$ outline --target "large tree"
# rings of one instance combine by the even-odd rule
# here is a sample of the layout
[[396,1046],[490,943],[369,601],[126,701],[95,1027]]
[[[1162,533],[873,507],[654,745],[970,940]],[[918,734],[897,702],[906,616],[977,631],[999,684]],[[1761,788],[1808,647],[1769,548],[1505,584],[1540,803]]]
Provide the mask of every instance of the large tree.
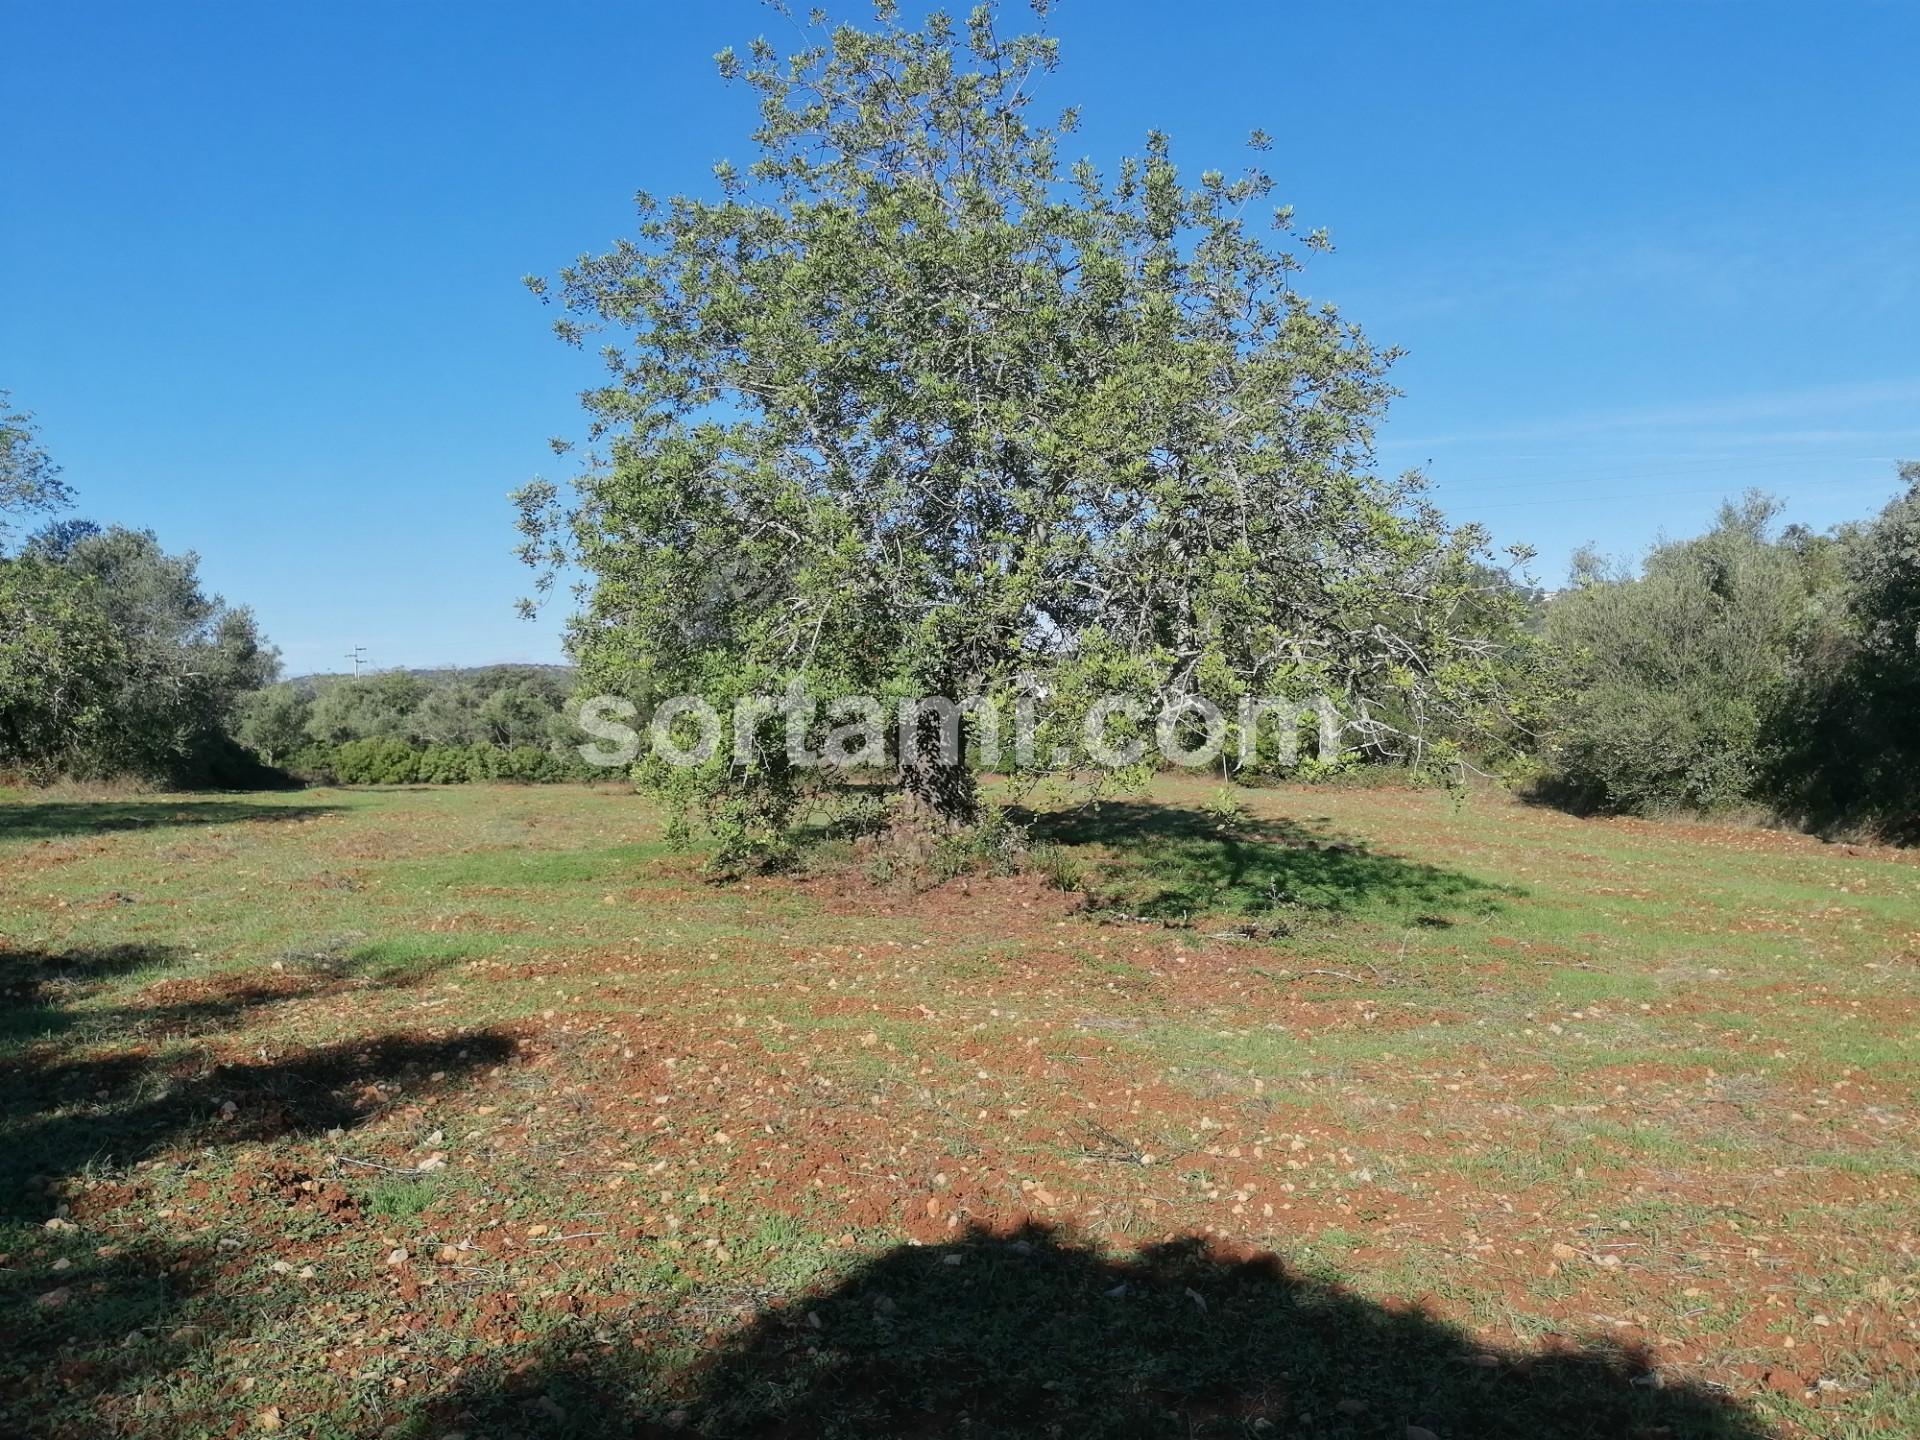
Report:
[[[1385,479],[1372,468],[1372,430],[1390,396],[1387,352],[1297,286],[1304,253],[1326,247],[1320,233],[1299,234],[1260,168],[1184,181],[1161,134],[1109,176],[1059,153],[1076,120],[1033,118],[1035,90],[1056,67],[1056,42],[1042,34],[1003,38],[986,6],[958,25],[939,12],[910,29],[882,2],[872,29],[814,23],[813,42],[784,57],[764,40],[718,65],[759,95],[751,165],[716,165],[717,198],[640,199],[638,235],[531,285],[567,310],[557,329],[572,344],[604,333],[608,381],[586,394],[592,449],[572,494],[540,481],[521,492],[526,557],[551,576],[572,560],[591,580],[570,640],[587,686],[649,697],[696,690],[717,703],[802,683],[813,696],[1007,695],[1023,674],[1042,673],[1055,700],[1114,686],[1160,703],[1198,693],[1228,706],[1243,693],[1333,693],[1375,747],[1417,746],[1429,719],[1458,720],[1487,699],[1497,644],[1458,617],[1487,591],[1477,530],[1450,531],[1412,476]],[[775,828],[784,818],[782,759],[721,753],[698,776],[709,804]],[[931,746],[891,756],[908,806],[959,824],[976,804],[969,771]]]
[[195,553],[166,554],[152,531],[111,526],[52,544],[38,540],[29,551],[59,556],[60,568],[88,583],[109,621],[125,658],[113,703],[113,721],[76,760],[77,767],[105,774],[133,773],[175,781],[204,780],[220,759],[242,698],[273,680],[279,669],[278,654],[260,633],[252,612],[204,591]]

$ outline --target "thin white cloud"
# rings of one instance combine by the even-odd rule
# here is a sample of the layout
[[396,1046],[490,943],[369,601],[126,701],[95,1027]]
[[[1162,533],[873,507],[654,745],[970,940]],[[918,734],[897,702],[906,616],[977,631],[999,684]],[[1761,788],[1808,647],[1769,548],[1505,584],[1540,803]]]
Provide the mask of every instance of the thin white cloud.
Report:
[[[1810,422],[1881,407],[1920,406],[1920,378],[1826,385],[1747,396],[1543,419],[1481,429],[1405,438],[1385,437],[1380,443],[1381,450],[1431,450],[1456,445],[1475,445],[1513,441],[1538,441],[1639,431],[1685,430],[1694,431],[1759,424],[1790,427],[1795,420],[1810,423],[1791,432],[1806,437],[1822,429]],[[1873,432],[1894,440],[1920,433],[1920,426],[1910,430],[1884,430]],[[1717,442],[1766,443],[1750,435],[1713,437]]]

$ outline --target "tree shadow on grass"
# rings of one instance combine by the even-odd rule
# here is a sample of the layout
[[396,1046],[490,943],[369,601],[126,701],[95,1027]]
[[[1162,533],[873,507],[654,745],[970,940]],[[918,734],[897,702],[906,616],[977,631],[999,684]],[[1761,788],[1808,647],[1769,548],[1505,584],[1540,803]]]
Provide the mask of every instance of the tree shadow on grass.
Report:
[[[0,989],[13,1024],[0,1062],[0,1301],[0,1332],[8,1336],[0,1378],[0,1434],[36,1431],[62,1406],[103,1404],[149,1377],[193,1365],[221,1335],[243,1329],[276,1302],[263,1295],[256,1306],[223,1285],[218,1306],[196,1306],[196,1324],[180,1326],[177,1319],[234,1266],[211,1233],[182,1238],[163,1226],[116,1249],[88,1232],[87,1214],[133,1199],[139,1182],[127,1167],[164,1153],[181,1152],[188,1167],[206,1164],[227,1148],[352,1128],[395,1103],[411,1103],[478,1068],[505,1063],[517,1049],[513,1035],[489,1030],[440,1035],[394,1034],[311,1049],[281,1058],[219,1063],[203,1052],[155,1051],[142,1029],[199,1033],[239,1026],[263,1010],[340,984],[323,976],[284,976],[191,988],[178,1000],[76,1011],[75,1004],[112,979],[164,964],[172,953],[163,947],[129,945],[63,953],[0,951]],[[73,1433],[101,1433],[91,1419]],[[77,1224],[64,1214],[70,1204],[81,1211]]]
[[388,1104],[395,1085],[417,1090],[428,1074],[441,1086],[449,1075],[505,1062],[516,1050],[512,1035],[476,1030],[445,1038],[399,1034],[320,1047],[277,1060],[206,1065],[196,1057],[184,1074],[142,1056],[123,1054],[11,1066],[0,1092],[0,1190],[9,1207],[50,1207],[61,1178],[94,1167],[120,1168],[189,1140],[214,1145],[266,1142],[355,1126]]
[[[349,948],[330,938],[318,947],[285,957],[272,971],[218,972],[165,980],[141,992],[136,1003],[85,1009],[76,1004],[108,981],[143,971],[163,973],[188,958],[179,947],[142,942],[59,951],[0,947],[0,1046],[92,1040],[138,1042],[170,1037],[187,1038],[234,1029],[274,1007],[353,989],[405,989],[421,984],[456,961],[456,955],[394,958],[378,943]],[[16,1079],[45,1070],[43,1063],[22,1067]],[[5,1081],[0,1081],[0,1099],[6,1098]]]
[[[284,1294],[234,1287],[231,1272],[250,1263],[223,1250],[217,1233],[189,1226],[177,1236],[164,1226],[121,1247],[100,1245],[83,1209],[79,1224],[41,1221],[70,1197],[88,1207],[110,1207],[134,1198],[131,1185],[107,1178],[131,1163],[181,1145],[217,1149],[354,1127],[403,1097],[410,1103],[480,1067],[504,1063],[515,1051],[512,1036],[486,1031],[439,1037],[396,1035],[313,1050],[281,1060],[213,1066],[191,1076],[170,1077],[133,1059],[69,1060],[34,1073],[25,1086],[9,1080],[0,1135],[0,1239],[9,1261],[0,1271],[0,1332],[8,1336],[0,1378],[0,1433],[99,1434],[107,1428],[99,1410],[159,1376],[188,1370],[211,1375],[222,1338],[268,1323],[272,1313],[296,1302]],[[315,1219],[352,1203],[336,1184],[316,1193]],[[86,1170],[108,1187],[73,1193],[66,1179]],[[293,1186],[301,1177],[272,1172],[248,1178],[255,1184]]]
[[38,840],[136,830],[258,822],[307,820],[339,812],[339,806],[307,804],[283,805],[231,800],[157,798],[143,801],[32,801],[0,803],[0,840]]
[[1280,916],[1291,910],[1373,915],[1406,923],[1436,923],[1436,911],[1492,912],[1500,900],[1523,892],[1447,869],[1375,851],[1364,842],[1341,837],[1299,821],[1242,816],[1222,817],[1199,809],[1121,800],[1069,811],[1040,812],[1021,817],[1033,842],[1087,855],[1098,872],[1087,884],[1096,906],[1150,919],[1176,921],[1199,915]]
[[413,1440],[457,1431],[471,1437],[703,1436],[708,1437],[1078,1437],[1308,1435],[1334,1440],[1406,1440],[1423,1430],[1443,1440],[1757,1440],[1771,1433],[1761,1420],[1726,1395],[1654,1375],[1643,1355],[1625,1347],[1565,1344],[1532,1354],[1490,1349],[1422,1310],[1378,1304],[1329,1281],[1294,1272],[1272,1256],[1225,1253],[1192,1236],[1115,1260],[1044,1226],[1006,1235],[976,1232],[949,1244],[888,1250],[825,1293],[766,1310],[700,1359],[675,1371],[655,1361],[627,1335],[586,1327],[469,1377],[429,1403],[399,1433]]
[[[55,1037],[73,1028],[82,1018],[72,1010],[70,1002],[109,980],[161,964],[180,953],[173,947],[133,943],[62,952],[0,948],[0,1045]],[[3,1113],[11,1115],[10,1103]]]
[[404,988],[419,982],[415,970],[370,982],[325,970],[196,976],[146,990],[154,1001],[83,1009],[79,1003],[112,979],[164,967],[180,953],[171,946],[130,944],[64,951],[0,949],[0,1046],[0,1213],[21,1213],[23,1181],[36,1178],[35,1191],[48,1191],[60,1178],[95,1164],[127,1165],[205,1129],[211,1144],[264,1140],[355,1124],[380,1107],[381,1087],[421,1072],[452,1073],[500,1063],[515,1051],[513,1036],[487,1029],[443,1039],[403,1034],[310,1049],[276,1060],[212,1064],[204,1053],[156,1054],[154,1038],[186,1038],[238,1028],[275,1006],[347,990]]

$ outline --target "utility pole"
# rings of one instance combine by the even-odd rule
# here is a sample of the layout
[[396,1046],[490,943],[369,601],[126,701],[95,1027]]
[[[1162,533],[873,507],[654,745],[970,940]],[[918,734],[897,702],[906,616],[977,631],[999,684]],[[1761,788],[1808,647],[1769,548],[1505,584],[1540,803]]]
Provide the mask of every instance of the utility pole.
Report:
[[364,660],[364,646],[355,646],[352,652],[344,657],[352,661],[354,679],[358,679]]

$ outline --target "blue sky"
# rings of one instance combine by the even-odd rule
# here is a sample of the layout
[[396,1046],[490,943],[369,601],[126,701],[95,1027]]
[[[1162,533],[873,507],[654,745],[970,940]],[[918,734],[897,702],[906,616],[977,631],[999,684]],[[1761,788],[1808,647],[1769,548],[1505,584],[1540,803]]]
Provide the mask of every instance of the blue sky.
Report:
[[[210,582],[258,611],[293,672],[338,668],[355,644],[378,666],[559,658],[559,615],[520,622],[508,490],[554,465],[545,437],[578,431],[576,394],[596,367],[550,339],[550,316],[517,283],[628,231],[632,192],[707,189],[713,159],[748,159],[749,97],[713,77],[712,52],[787,23],[749,0],[526,4],[351,0],[155,5],[6,1],[5,181],[0,202],[0,383],[34,411],[89,517],[154,527],[168,547],[199,550]],[[1191,170],[1236,163],[1256,125],[1277,137],[1268,163],[1304,225],[1328,227],[1339,250],[1310,270],[1308,288],[1407,351],[1382,463],[1428,464],[1443,504],[1539,548],[1549,583],[1582,541],[1625,554],[1704,524],[1721,496],[1757,484],[1787,498],[1789,517],[1820,527],[1873,511],[1894,492],[1894,460],[1920,456],[1920,158],[1913,95],[1920,3],[1633,0],[1289,1],[1173,6],[1158,0],[1064,0],[1055,13],[1066,56],[1048,98],[1084,107],[1079,149],[1107,163],[1161,127]]]

